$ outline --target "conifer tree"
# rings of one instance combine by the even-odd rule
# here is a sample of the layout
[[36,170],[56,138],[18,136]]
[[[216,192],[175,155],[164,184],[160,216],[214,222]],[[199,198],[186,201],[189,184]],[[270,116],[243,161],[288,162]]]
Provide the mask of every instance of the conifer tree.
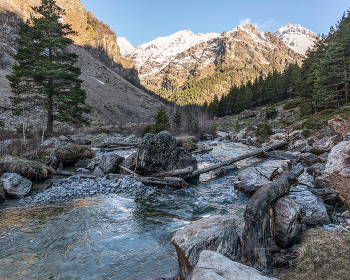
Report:
[[41,5],[33,8],[37,16],[33,15],[27,22],[21,23],[18,32],[19,37],[17,41],[19,48],[17,53],[14,57],[18,63],[13,66],[13,72],[8,77],[12,90],[15,94],[17,104],[23,102],[25,97],[40,98],[46,109],[47,115],[47,132],[53,131],[53,122],[56,117],[60,120],[65,122],[72,121],[72,122],[85,121],[81,116],[83,112],[89,112],[89,110],[85,105],[86,93],[81,88],[82,80],[77,79],[81,72],[80,68],[74,65],[79,57],[74,53],[70,53],[67,48],[73,41],[66,36],[72,35],[75,33],[68,24],[65,24],[60,20],[65,11],[62,8],[58,7],[54,0],[41,0]]
[[156,132],[161,132],[159,131],[167,130],[170,126],[170,121],[169,116],[164,105],[160,105],[154,117],[156,121],[155,128]]
[[173,117],[173,122],[176,128],[180,128],[181,127],[182,119],[180,112],[177,110],[176,110]]

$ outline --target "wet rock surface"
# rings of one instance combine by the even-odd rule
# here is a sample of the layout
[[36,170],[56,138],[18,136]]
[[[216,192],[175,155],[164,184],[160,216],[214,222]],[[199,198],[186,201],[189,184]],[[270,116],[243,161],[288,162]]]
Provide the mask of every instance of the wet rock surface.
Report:
[[200,253],[204,250],[216,251],[233,260],[240,260],[242,253],[240,239],[238,235],[235,220],[229,216],[216,215],[208,218],[204,218],[186,227],[175,234],[172,240],[177,252],[179,264],[182,274],[187,279],[189,279],[192,272],[198,261]]
[[259,172],[256,168],[252,167],[249,167],[239,172],[234,185],[235,189],[241,191],[245,194],[249,195],[253,195],[258,189],[265,185],[269,183],[270,181]]

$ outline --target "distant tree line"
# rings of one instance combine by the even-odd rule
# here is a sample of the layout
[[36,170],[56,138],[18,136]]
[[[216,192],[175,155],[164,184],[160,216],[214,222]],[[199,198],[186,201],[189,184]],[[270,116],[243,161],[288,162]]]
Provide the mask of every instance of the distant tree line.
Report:
[[337,23],[335,27],[331,27],[328,36],[323,35],[319,37],[312,48],[309,48],[301,67],[297,64],[290,64],[288,68],[282,72],[274,71],[269,73],[266,77],[261,76],[253,82],[248,81],[247,83],[240,86],[233,86],[228,93],[220,98],[216,95],[210,103],[204,103],[204,107],[214,115],[219,116],[237,114],[246,109],[250,109],[275,103],[290,98],[299,98],[303,100],[300,106],[303,114],[309,114],[328,109],[338,109],[342,106],[349,103],[349,85],[350,79],[349,75],[350,67],[350,11],[348,10]]

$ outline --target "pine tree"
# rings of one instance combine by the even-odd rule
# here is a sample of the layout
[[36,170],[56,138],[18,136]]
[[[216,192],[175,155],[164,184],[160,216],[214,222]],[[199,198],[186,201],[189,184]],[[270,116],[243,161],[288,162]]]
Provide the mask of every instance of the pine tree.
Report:
[[154,117],[156,121],[155,128],[155,130],[157,133],[161,131],[166,130],[170,127],[170,121],[169,116],[164,105],[160,105]]
[[75,66],[78,56],[74,53],[70,53],[67,48],[73,42],[68,36],[75,33],[68,24],[61,23],[60,19],[64,13],[63,9],[57,6],[54,0],[41,0],[41,5],[33,8],[38,16],[32,15],[30,19],[25,23],[21,23],[18,32],[19,37],[17,41],[19,48],[17,53],[14,57],[18,63],[14,65],[12,74],[8,76],[12,90],[16,94],[15,105],[24,102],[24,98],[35,98],[40,99],[46,109],[47,115],[47,132],[53,131],[53,122],[55,118],[66,122],[70,121],[74,122],[85,121],[81,116],[83,112],[89,112],[89,110],[85,105],[86,93],[81,88],[82,80],[77,78],[81,73],[80,68]]
[[182,119],[180,112],[177,110],[176,110],[173,117],[173,122],[176,128],[180,128],[181,127]]

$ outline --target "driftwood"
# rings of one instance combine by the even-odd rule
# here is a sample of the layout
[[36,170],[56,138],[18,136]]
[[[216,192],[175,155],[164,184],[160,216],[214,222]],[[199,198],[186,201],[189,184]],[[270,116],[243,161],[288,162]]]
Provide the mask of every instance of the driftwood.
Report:
[[193,172],[193,168],[194,167],[190,166],[183,169],[177,169],[168,171],[164,171],[157,173],[149,175],[149,177],[158,177],[156,178],[163,177],[170,177],[175,176],[192,173]]
[[186,181],[180,178],[167,177],[161,178],[148,177],[134,176],[130,176],[132,177],[136,180],[141,182],[143,183],[147,183],[160,186],[166,186],[178,188],[185,188],[188,186],[187,185]]
[[55,173],[55,175],[68,176],[73,176],[77,175],[82,178],[95,179],[96,179],[96,177],[92,175],[88,175],[74,172],[63,171],[59,171]]
[[95,146],[98,148],[112,148],[126,146],[137,147],[138,145],[138,143],[134,143],[118,142],[107,142],[109,143],[105,143],[98,145]]
[[121,165],[118,165],[120,168],[131,174],[135,176],[139,176],[140,175],[127,168]]
[[213,148],[209,148],[207,149],[200,150],[194,151],[193,150],[192,154],[203,154],[208,153],[213,150]]
[[198,176],[203,173],[205,173],[218,168],[229,165],[233,163],[247,158],[252,157],[273,149],[284,146],[289,143],[287,141],[283,141],[266,147],[262,149],[257,149],[257,150],[240,155],[233,158],[222,161],[219,163],[195,170],[190,176],[190,178],[193,178]]
[[292,167],[292,163],[289,163],[289,168],[280,176],[276,180],[261,188],[253,195],[248,204],[244,213],[245,225],[242,235],[242,262],[259,270],[270,275],[273,271],[273,264],[270,245],[271,232],[270,225],[270,208],[276,200],[289,193],[290,187],[303,172],[304,168],[300,165]]
[[121,146],[117,147],[112,147],[104,148],[104,151],[107,152],[115,151],[120,150],[125,150],[135,148],[134,146]]

